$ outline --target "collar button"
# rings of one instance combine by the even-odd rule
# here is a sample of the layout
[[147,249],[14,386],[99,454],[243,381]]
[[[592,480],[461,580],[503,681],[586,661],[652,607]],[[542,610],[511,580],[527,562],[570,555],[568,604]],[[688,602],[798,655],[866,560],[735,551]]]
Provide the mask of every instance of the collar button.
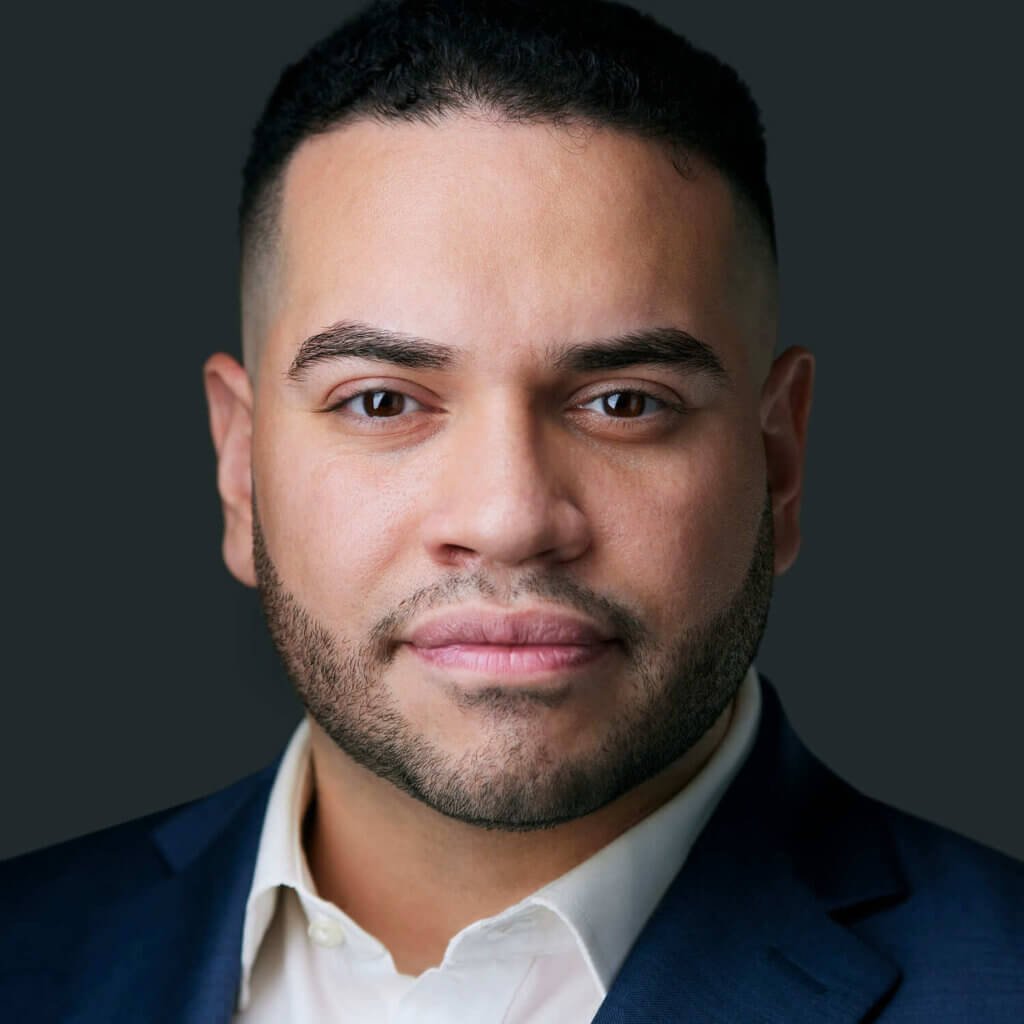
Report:
[[311,921],[308,928],[308,936],[316,945],[327,948],[333,948],[343,943],[345,938],[343,929],[338,922],[327,917],[318,917]]

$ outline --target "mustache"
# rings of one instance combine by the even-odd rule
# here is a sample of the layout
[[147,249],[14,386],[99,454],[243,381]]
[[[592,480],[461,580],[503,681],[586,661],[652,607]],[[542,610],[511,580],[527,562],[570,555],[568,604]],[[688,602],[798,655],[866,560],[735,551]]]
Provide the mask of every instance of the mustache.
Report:
[[486,570],[480,569],[469,575],[454,573],[415,591],[392,611],[379,619],[369,631],[367,638],[368,653],[377,660],[391,661],[400,646],[399,638],[407,629],[412,619],[438,608],[452,609],[469,600],[483,598],[501,605],[504,610],[513,611],[530,599],[542,598],[551,606],[548,610],[560,609],[579,613],[586,618],[607,624],[629,653],[650,641],[650,635],[639,614],[621,603],[598,593],[576,579],[540,571],[528,572],[500,586]]

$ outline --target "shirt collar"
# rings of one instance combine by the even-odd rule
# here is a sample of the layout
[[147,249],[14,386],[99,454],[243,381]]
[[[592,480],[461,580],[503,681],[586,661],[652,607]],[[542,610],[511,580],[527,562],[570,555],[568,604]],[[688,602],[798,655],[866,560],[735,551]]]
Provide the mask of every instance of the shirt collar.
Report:
[[[538,919],[538,910],[549,927],[552,917],[560,919],[572,934],[603,998],[644,924],[685,860],[692,846],[751,749],[761,712],[760,681],[752,665],[738,691],[727,733],[699,773],[678,794],[584,862],[490,920],[501,929],[512,918]],[[302,822],[311,799],[313,786],[308,721],[304,718],[295,730],[283,757],[268,800],[243,927],[240,1006],[248,1004],[252,967],[276,909],[278,886],[295,888],[305,902],[320,903],[302,846]],[[490,926],[482,920],[469,926],[453,940],[450,950],[469,934]]]
[[301,843],[303,818],[311,800],[313,786],[308,721],[304,717],[295,730],[283,755],[267,804],[252,883],[246,906],[243,930],[240,1006],[248,1004],[252,967],[275,912],[278,886],[288,886],[299,892],[316,892]]

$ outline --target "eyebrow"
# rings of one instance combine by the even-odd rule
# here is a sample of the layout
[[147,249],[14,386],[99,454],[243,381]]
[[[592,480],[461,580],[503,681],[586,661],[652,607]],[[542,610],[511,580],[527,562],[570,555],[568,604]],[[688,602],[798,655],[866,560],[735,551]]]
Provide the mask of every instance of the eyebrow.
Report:
[[619,336],[571,345],[558,351],[552,361],[555,368],[581,372],[622,369],[641,364],[658,365],[689,373],[705,375],[723,385],[728,385],[729,378],[720,360],[712,348],[686,331],[676,327],[664,326],[637,330]]
[[311,366],[321,362],[343,358],[358,358],[386,362],[413,369],[452,369],[459,361],[457,351],[451,347],[414,336],[355,321],[340,321],[302,342],[286,373],[287,378],[301,382]]
[[[582,372],[622,369],[642,364],[663,366],[687,373],[704,375],[723,385],[728,385],[729,378],[720,360],[711,347],[678,327],[662,326],[635,330],[619,336],[572,344],[566,347],[549,346],[550,365],[555,369]],[[302,342],[286,373],[287,378],[300,383],[316,363],[345,358],[356,358],[384,362],[412,369],[452,370],[462,362],[462,355],[457,349],[434,341],[356,321],[338,322]]]

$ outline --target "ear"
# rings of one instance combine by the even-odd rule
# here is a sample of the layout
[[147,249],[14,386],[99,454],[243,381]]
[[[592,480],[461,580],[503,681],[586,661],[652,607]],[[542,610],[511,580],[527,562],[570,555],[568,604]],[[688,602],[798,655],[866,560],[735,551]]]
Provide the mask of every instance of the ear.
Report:
[[253,394],[247,371],[232,357],[225,353],[211,355],[204,365],[203,372],[211,432],[218,460],[217,483],[224,514],[223,558],[230,572],[242,583],[255,588],[256,579],[253,561],[252,500],[252,469],[251,454]]
[[801,539],[799,518],[803,484],[803,472],[808,423],[811,408],[815,365],[814,355],[801,347],[791,347],[781,354],[772,364],[762,389],[760,416],[766,463],[767,482],[772,502],[775,543],[775,572],[777,576],[789,569],[796,559]]

